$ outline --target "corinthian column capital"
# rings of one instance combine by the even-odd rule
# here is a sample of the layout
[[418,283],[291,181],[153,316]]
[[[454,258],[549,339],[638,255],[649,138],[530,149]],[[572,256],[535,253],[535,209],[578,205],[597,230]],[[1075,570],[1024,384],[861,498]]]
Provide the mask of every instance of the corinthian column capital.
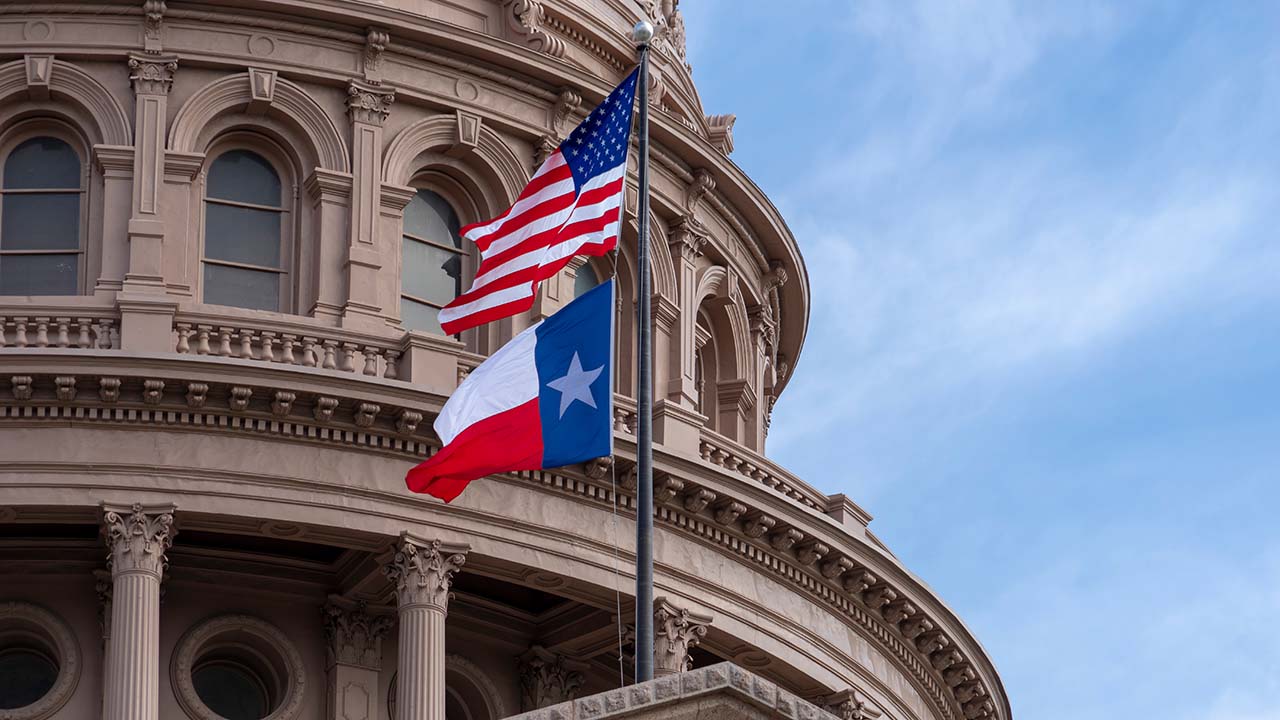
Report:
[[408,533],[403,533],[390,563],[384,568],[384,572],[395,586],[398,605],[401,610],[417,606],[422,606],[446,612],[453,575],[463,566],[469,546],[419,538]]
[[146,506],[136,503],[130,506],[104,504],[102,505],[105,540],[109,551],[108,559],[113,577],[131,573],[143,573],[152,575],[159,579],[167,566],[166,552],[171,545],[176,532],[173,526],[173,513],[176,508],[172,505]]
[[327,643],[327,657],[329,667],[338,664],[354,666],[376,671],[380,668],[382,656],[382,639],[394,623],[392,617],[370,614],[363,603],[347,606],[331,600],[324,608],[324,626]]
[[654,648],[654,675],[660,676],[683,672],[690,668],[689,649],[698,644],[707,633],[707,626],[713,621],[710,616],[697,614],[685,608],[677,607],[665,598],[656,598],[654,602],[654,625],[655,629]]

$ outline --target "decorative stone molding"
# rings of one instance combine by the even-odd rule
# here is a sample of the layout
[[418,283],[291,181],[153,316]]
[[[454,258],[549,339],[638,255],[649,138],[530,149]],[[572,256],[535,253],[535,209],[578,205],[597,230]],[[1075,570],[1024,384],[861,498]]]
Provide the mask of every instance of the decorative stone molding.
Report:
[[471,150],[479,146],[481,130],[483,122],[482,118],[478,115],[458,109],[456,113],[457,123],[457,148]]
[[689,669],[690,661],[688,652],[691,647],[696,646],[707,633],[707,626],[713,621],[711,616],[697,614],[673,604],[664,597],[654,599],[654,676],[668,675],[683,672]]
[[850,689],[827,697],[824,703],[825,709],[841,720],[875,720],[884,714],[879,710],[861,693],[855,689]]
[[54,64],[54,59],[52,55],[28,55],[24,57],[26,73],[26,85],[28,93],[35,99],[40,100],[48,99],[52,80],[52,72]]
[[804,534],[800,531],[794,528],[788,528],[774,533],[770,537],[770,544],[776,550],[784,552],[790,549],[797,543],[804,538]]
[[54,378],[55,386],[55,394],[59,402],[73,402],[76,396],[76,378],[72,376],[59,376]]
[[173,526],[173,513],[176,508],[172,505],[148,506],[137,503],[130,506],[111,505],[103,503],[102,508],[105,541],[109,550],[108,560],[113,576],[137,572],[161,577],[167,565],[166,553],[170,546],[177,531]]
[[720,115],[708,115],[705,119],[708,126],[708,140],[727,156],[733,152],[734,144],[732,129],[736,121],[736,114],[722,114]]
[[699,168],[693,171],[693,178],[686,188],[684,197],[685,209],[688,213],[693,213],[699,201],[704,196],[715,189],[716,185],[715,179],[707,169]]
[[685,485],[684,481],[668,474],[662,474],[660,473],[655,476],[653,486],[653,492],[654,502],[658,504],[665,504],[671,502],[683,489]]
[[518,659],[518,671],[520,675],[522,711],[529,711],[555,704],[573,700],[584,681],[583,673],[571,667],[572,663],[562,655],[553,653],[540,646],[533,646]]
[[128,61],[130,72],[130,79],[136,95],[167,95],[171,87],[178,65],[178,58],[174,56],[166,56],[147,54],[130,54]]
[[758,538],[762,537],[772,529],[777,522],[776,518],[770,516],[762,513],[757,513],[752,516],[744,520],[744,533],[750,538]]
[[583,471],[586,476],[594,480],[602,480],[612,469],[614,465],[614,458],[611,456],[606,456],[597,458],[583,464]]
[[14,399],[18,401],[27,401],[31,399],[33,394],[33,378],[30,376],[11,376],[10,380],[11,384],[11,389]]
[[275,100],[275,93],[278,76],[276,71],[252,67],[248,69],[250,95],[247,105],[248,114],[261,115],[265,113]]
[[382,78],[382,60],[390,40],[389,32],[381,28],[371,27],[367,29],[365,46],[363,56],[363,74],[365,82],[375,85],[381,84]]
[[862,596],[862,593],[877,582],[878,578],[874,575],[864,570],[847,572],[842,578],[841,583],[845,591],[853,595]]
[[371,403],[364,402],[357,404],[354,416],[354,421],[357,426],[367,428],[372,426],[377,416],[381,409],[379,405]]
[[717,507],[715,515],[715,520],[718,524],[726,526],[731,525],[744,513],[748,510],[744,504],[732,500],[723,502]]
[[253,392],[252,388],[241,386],[234,386],[229,390],[228,403],[229,408],[235,411],[244,411],[248,408]]
[[671,249],[673,257],[686,259],[691,261],[702,256],[705,247],[709,241],[710,235],[704,225],[691,215],[684,215],[675,225],[667,243]]
[[581,94],[571,88],[562,88],[559,92],[555,103],[552,107],[549,121],[549,125],[553,133],[560,137],[563,137],[567,122],[575,111],[581,106],[582,100]]
[[350,607],[330,601],[324,608],[324,628],[325,632],[327,665],[331,667],[336,664],[352,665],[376,671],[381,668],[382,640],[394,623],[390,616],[369,614],[363,602]]
[[42,607],[24,602],[0,602],[0,640],[10,635],[19,636],[26,645],[35,645],[39,651],[56,662],[58,672],[52,686],[42,697],[30,704],[18,708],[0,709],[0,720],[45,720],[54,716],[74,694],[83,665],[80,649],[74,633],[64,620]]
[[158,405],[162,401],[165,384],[164,380],[152,379],[146,379],[143,384],[143,402],[149,405]]
[[119,399],[121,382],[119,378],[113,377],[103,377],[99,379],[99,396],[103,403],[116,403]]
[[696,514],[701,512],[717,499],[717,494],[705,488],[697,488],[685,497],[684,504],[685,509],[690,512]]
[[453,575],[464,565],[469,545],[444,543],[439,540],[426,540],[404,533],[395,550],[392,560],[384,568],[384,572],[395,587],[398,605],[402,609],[412,606],[426,606],[446,613]]
[[399,433],[405,435],[412,435],[416,430],[423,418],[423,414],[419,412],[405,409],[401,411],[396,421],[396,428]]
[[144,51],[150,54],[159,54],[163,49],[162,41],[163,19],[167,8],[165,0],[144,0],[142,6],[144,22]]
[[556,58],[563,58],[567,47],[563,40],[551,34],[546,25],[546,16],[543,4],[540,0],[501,0],[503,6],[506,11],[508,24],[528,47]]
[[335,398],[322,396],[317,398],[313,410],[313,416],[317,422],[326,423],[332,421],[334,413],[340,402]]
[[296,398],[296,393],[284,391],[275,391],[274,398],[271,407],[273,415],[280,417],[285,417],[289,415]]
[[250,665],[264,665],[258,675],[273,686],[266,688],[276,706],[268,720],[294,720],[302,708],[306,682],[306,670],[300,653],[286,634],[267,622],[248,615],[224,615],[205,620],[192,628],[183,636],[174,652],[171,667],[171,681],[176,699],[187,715],[195,720],[223,720],[220,716],[206,706],[194,688],[191,672],[201,660],[230,653]]
[[194,409],[203,408],[207,400],[207,395],[209,388],[206,383],[188,383],[188,389],[185,397],[187,406]]
[[356,80],[351,80],[348,85],[348,95],[345,102],[350,118],[352,122],[359,122],[382,126],[389,115],[391,107],[395,100],[395,91],[377,85]]
[[797,559],[803,566],[811,566],[826,556],[830,551],[830,547],[824,543],[815,540],[802,545],[797,548]]

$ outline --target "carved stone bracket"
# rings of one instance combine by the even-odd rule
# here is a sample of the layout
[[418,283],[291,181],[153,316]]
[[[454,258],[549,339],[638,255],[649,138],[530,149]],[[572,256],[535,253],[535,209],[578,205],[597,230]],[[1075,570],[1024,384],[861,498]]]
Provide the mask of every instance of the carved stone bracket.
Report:
[[734,143],[732,130],[736,120],[736,116],[732,114],[722,114],[720,115],[710,115],[705,118],[708,125],[710,142],[726,155],[730,155],[734,148]]
[[713,621],[711,616],[696,614],[684,608],[677,607],[665,598],[656,598],[654,602],[654,676],[668,675],[686,671],[690,668],[689,649],[698,644],[707,633],[707,626]]
[[381,641],[393,624],[393,619],[388,616],[369,614],[362,602],[350,607],[331,600],[324,608],[324,627],[327,644],[326,649],[327,665],[331,667],[336,664],[351,665],[378,671],[381,665]]
[[521,687],[521,699],[522,711],[530,711],[575,699],[577,692],[584,682],[582,669],[586,667],[586,663],[575,663],[562,655],[553,653],[540,646],[533,646],[518,659]]
[[685,188],[685,210],[691,213],[696,209],[698,201],[709,192],[715,189],[716,183],[714,178],[709,171],[703,168],[699,168],[693,171],[693,181]]
[[153,54],[130,54],[128,61],[130,72],[130,79],[136,95],[167,95],[172,85],[178,65],[178,58],[174,56],[164,56]]
[[160,579],[167,564],[166,552],[171,545],[176,532],[173,526],[174,505],[146,506],[136,503],[130,506],[102,505],[105,541],[109,550],[108,560],[113,576],[132,572],[149,573]]
[[563,137],[566,123],[574,111],[578,110],[582,102],[582,97],[578,92],[570,88],[562,88],[559,92],[556,102],[552,107],[549,122],[550,129],[559,137]]
[[366,82],[375,85],[381,84],[382,78],[382,59],[390,40],[389,33],[384,29],[372,27],[367,29],[365,49],[363,56],[363,75]]
[[346,106],[352,122],[361,122],[381,126],[389,115],[391,106],[395,100],[395,91],[357,80],[351,80],[348,86],[348,96],[346,100]]
[[823,703],[826,710],[842,720],[875,720],[883,714],[861,693],[855,689],[850,689],[827,697]]
[[395,587],[398,604],[401,609],[409,606],[422,605],[447,613],[452,577],[464,565],[469,545],[444,543],[438,540],[426,540],[404,533],[395,550],[393,558],[384,568],[384,572]]
[[144,51],[149,54],[159,54],[163,49],[162,41],[163,19],[167,8],[165,0],[144,0],[143,4],[144,32]]
[[553,35],[545,25],[545,10],[540,0],[501,0],[503,6],[506,10],[509,25],[527,46],[553,57],[560,58],[565,55],[566,45],[563,40]]

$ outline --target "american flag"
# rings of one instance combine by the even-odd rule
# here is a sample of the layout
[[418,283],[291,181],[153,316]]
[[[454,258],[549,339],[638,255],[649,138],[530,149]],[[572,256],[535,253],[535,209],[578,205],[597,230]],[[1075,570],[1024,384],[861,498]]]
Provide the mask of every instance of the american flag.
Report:
[[575,254],[602,256],[617,245],[637,72],[633,71],[559,146],[542,164],[511,207],[495,219],[462,227],[461,235],[475,243],[482,255],[472,287],[440,310],[439,319],[444,332],[451,335],[531,308],[539,282],[558,273]]

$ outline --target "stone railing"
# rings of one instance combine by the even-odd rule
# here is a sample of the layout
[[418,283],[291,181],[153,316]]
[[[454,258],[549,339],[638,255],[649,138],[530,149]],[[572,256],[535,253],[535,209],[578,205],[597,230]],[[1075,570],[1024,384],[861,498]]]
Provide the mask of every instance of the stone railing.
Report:
[[13,347],[100,349],[119,348],[118,315],[109,309],[95,309],[67,308],[67,314],[16,313],[0,310],[0,348]]
[[615,432],[623,433],[629,435],[635,435],[637,422],[636,400],[615,392],[613,400],[613,428]]
[[368,336],[339,329],[281,322],[257,323],[252,327],[243,321],[223,323],[213,319],[204,323],[179,312],[174,321],[175,349],[177,353],[248,359],[262,362],[320,368],[389,379],[401,379],[398,365],[401,353],[400,344],[388,338]]
[[733,441],[704,428],[699,446],[699,450],[703,460],[760,483],[783,495],[824,513],[828,511],[829,497],[800,480],[762,456],[739,445]]

